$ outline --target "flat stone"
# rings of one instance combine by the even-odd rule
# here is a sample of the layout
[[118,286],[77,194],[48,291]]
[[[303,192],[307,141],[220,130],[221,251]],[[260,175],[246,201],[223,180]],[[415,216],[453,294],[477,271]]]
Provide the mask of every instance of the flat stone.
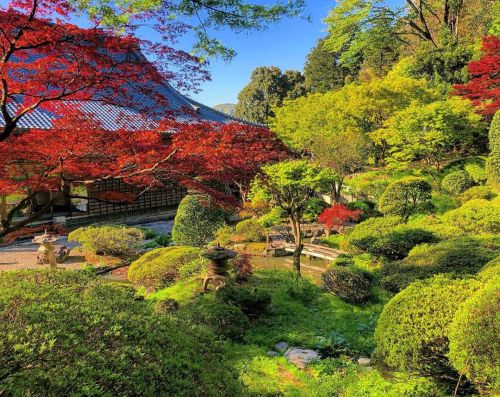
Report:
[[283,354],[284,353],[286,352],[289,347],[288,343],[287,343],[283,341],[276,343],[275,347],[274,345],[275,350]]
[[275,357],[279,356],[279,353],[275,351],[268,351],[267,353],[268,357]]
[[370,366],[371,362],[371,359],[366,357],[359,357],[357,361],[358,365],[367,367]]
[[285,356],[289,362],[301,369],[305,368],[309,364],[316,361],[320,360],[321,356],[316,350],[303,349],[295,347],[291,347],[286,351]]

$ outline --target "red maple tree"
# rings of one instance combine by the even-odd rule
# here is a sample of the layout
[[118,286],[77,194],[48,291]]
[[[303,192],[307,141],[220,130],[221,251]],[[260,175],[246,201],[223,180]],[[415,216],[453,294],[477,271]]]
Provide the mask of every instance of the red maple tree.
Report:
[[[235,200],[209,187],[209,182],[245,183],[253,177],[264,163],[281,159],[287,154],[279,140],[267,129],[234,123],[223,125],[215,123],[202,122],[186,125],[169,119],[148,128],[133,131],[124,127],[113,131],[106,130],[94,119],[77,112],[59,119],[50,130],[32,129],[21,134],[12,135],[0,145],[0,195],[12,193],[22,194],[24,198],[13,208],[2,222],[1,237],[28,224],[44,215],[54,203],[73,198],[81,198],[72,193],[70,187],[85,186],[96,182],[113,179],[148,189],[166,186],[175,181],[185,186],[210,193],[224,199],[226,203],[235,204]],[[42,206],[21,221],[14,221],[14,215],[30,205],[40,192],[51,192],[51,198]],[[136,197],[118,192],[105,192],[95,199],[110,202],[132,202]]]
[[335,204],[330,207],[326,209],[319,215],[318,220],[321,223],[325,225],[326,233],[328,236],[332,230],[336,230],[338,233],[342,233],[344,230],[345,223],[349,221],[357,221],[363,212],[364,211],[358,210],[351,210],[346,206],[342,204]]
[[[66,111],[59,106],[61,101],[76,100],[95,101],[114,104],[138,109],[142,114],[157,111],[168,104],[168,100],[160,96],[155,88],[155,84],[171,83],[186,88],[194,88],[199,81],[209,78],[201,60],[168,45],[184,29],[174,22],[161,24],[162,42],[141,40],[134,36],[134,28],[128,28],[124,34],[118,34],[110,30],[100,29],[98,20],[93,28],[82,28],[68,22],[75,11],[69,2],[62,0],[14,0],[9,2],[7,7],[0,7],[0,121],[0,141],[5,139],[17,128],[22,126],[22,119],[39,108],[59,115]],[[154,106],[149,106],[138,93],[154,96]]]
[[471,62],[467,67],[472,78],[468,83],[454,86],[455,90],[455,94],[460,95],[471,100],[476,107],[478,107],[479,111],[486,116],[493,116],[500,108],[500,38],[495,36],[483,37],[482,47],[483,55],[479,60]]

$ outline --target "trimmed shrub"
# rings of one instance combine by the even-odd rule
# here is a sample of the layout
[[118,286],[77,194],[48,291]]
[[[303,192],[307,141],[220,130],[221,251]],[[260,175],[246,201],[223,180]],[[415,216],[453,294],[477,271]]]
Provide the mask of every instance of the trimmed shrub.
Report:
[[437,240],[432,232],[402,224],[400,218],[396,216],[389,216],[381,218],[371,218],[357,225],[348,237],[350,244],[375,256],[383,256],[392,260],[396,260],[404,258],[413,247],[420,244],[436,242]]
[[449,357],[456,370],[461,373],[465,373],[483,394],[494,393],[500,389],[500,372],[498,366],[500,359],[500,323],[499,319],[500,307],[500,282],[498,278],[488,283],[474,294],[460,306],[451,325],[449,334],[450,346]]
[[494,278],[500,278],[500,255],[498,255],[484,266],[478,274],[478,278],[486,283]]
[[351,210],[361,210],[362,212],[360,216],[359,220],[362,221],[375,216],[380,216],[381,214],[377,211],[375,203],[371,201],[365,200],[358,200],[347,204],[347,207]]
[[487,178],[486,171],[483,165],[479,164],[476,162],[471,162],[473,163],[469,163],[464,166],[464,170],[469,176],[472,181],[477,184],[482,184],[486,182]]
[[259,242],[264,240],[264,231],[258,220],[254,219],[248,219],[240,222],[236,225],[235,229],[237,234],[244,236],[246,242]]
[[357,304],[365,302],[371,298],[371,279],[367,274],[359,270],[345,267],[335,267],[328,270],[322,275],[325,287],[328,291],[336,295],[344,301]]
[[424,207],[431,197],[432,187],[424,178],[412,177],[406,177],[391,183],[384,192],[379,201],[378,206],[380,211],[386,215],[397,215],[401,217],[406,221],[411,215]]
[[391,299],[384,308],[378,320],[375,332],[375,339],[377,347],[377,354],[390,366],[399,370],[414,371],[426,376],[432,376],[438,378],[457,378],[449,364],[447,357],[449,346],[448,337],[449,329],[460,303],[466,300],[473,292],[479,288],[480,283],[474,280],[451,279],[445,276],[440,275],[430,279],[415,282]]
[[[144,286],[147,288],[157,289],[166,287],[181,277],[181,273],[185,276],[196,272],[193,267],[201,271],[205,262],[201,257],[203,251],[198,248],[194,247],[172,246],[174,247],[159,248],[147,253],[132,263],[128,271],[128,277],[134,284]],[[191,270],[184,272],[183,267],[186,266]]]
[[77,229],[68,235],[69,242],[76,242],[80,243],[85,251],[98,255],[108,255],[122,257],[132,257],[137,253],[143,243],[145,236],[144,232],[138,228],[119,225],[108,225],[104,226],[88,226]]
[[381,286],[390,291],[397,292],[403,289],[411,283],[416,280],[428,278],[440,273],[449,273],[455,275],[475,274],[489,261],[497,255],[497,250],[500,248],[493,239],[487,240],[476,239],[467,237],[463,237],[444,241],[434,245],[425,244],[418,246],[411,250],[408,256],[404,259],[398,262],[386,263],[382,269],[382,275]]
[[332,262],[332,265],[337,266],[353,266],[355,262],[353,256],[349,254],[345,254],[341,253],[343,254],[339,254],[336,259]]
[[271,295],[268,293],[257,289],[252,291],[250,289],[233,285],[227,285],[217,290],[216,295],[216,299],[221,303],[233,305],[241,309],[243,313],[250,317],[256,317],[260,316],[271,302]]
[[219,244],[223,247],[230,245],[232,241],[231,242],[231,237],[235,234],[235,230],[233,227],[229,226],[224,226],[220,228],[215,232],[215,238],[214,242],[215,244]]
[[494,199],[497,195],[490,187],[486,186],[475,186],[468,189],[461,194],[460,199],[461,202],[464,203],[468,202],[468,201],[477,199],[490,200]]
[[460,171],[455,171],[450,173],[444,177],[441,183],[442,189],[453,195],[459,195],[472,186],[473,182],[468,173],[462,170],[458,170]]
[[133,288],[115,283],[102,283],[85,273],[76,271],[29,271],[0,272],[0,346],[1,388],[6,395],[20,396],[233,396],[241,394],[236,372],[227,359],[227,353],[209,330],[155,313],[150,302],[137,300]]
[[206,195],[198,194],[185,196],[179,205],[175,219],[172,234],[172,238],[175,243],[179,245],[197,246],[200,247],[205,245],[214,239],[215,232],[224,225],[227,215],[225,211],[215,206],[213,199]]
[[500,198],[497,198],[491,201],[480,199],[474,200],[470,200],[460,207],[446,213],[442,217],[443,221],[453,226],[464,234],[496,234],[500,233]]
[[242,340],[246,330],[250,328],[250,323],[246,315],[236,306],[228,304],[211,302],[204,300],[196,304],[188,309],[188,315],[194,323],[206,325],[219,337],[237,341]]

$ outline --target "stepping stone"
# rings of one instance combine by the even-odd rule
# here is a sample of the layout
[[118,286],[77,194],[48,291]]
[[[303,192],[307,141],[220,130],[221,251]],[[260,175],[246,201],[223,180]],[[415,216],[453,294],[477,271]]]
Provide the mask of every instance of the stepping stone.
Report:
[[267,353],[268,357],[276,357],[280,355],[278,352],[274,351],[268,351]]
[[287,343],[283,341],[276,343],[276,345],[274,347],[274,349],[278,352],[282,353],[283,354],[286,352],[289,347],[288,343]]
[[367,367],[370,366],[371,362],[371,359],[366,357],[359,357],[357,361],[358,365]]
[[301,369],[305,368],[309,364],[316,361],[320,360],[321,358],[320,354],[316,350],[303,349],[295,347],[292,347],[286,351],[285,356],[289,362]]

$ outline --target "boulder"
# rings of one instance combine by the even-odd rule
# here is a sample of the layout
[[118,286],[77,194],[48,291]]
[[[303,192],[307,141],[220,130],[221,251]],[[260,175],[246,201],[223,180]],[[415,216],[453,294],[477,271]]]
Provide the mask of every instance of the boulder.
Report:
[[370,366],[371,362],[371,359],[366,357],[359,357],[357,361],[358,365],[367,367]]
[[275,357],[279,356],[279,353],[275,351],[268,351],[267,353],[268,357]]
[[289,362],[301,369],[305,368],[309,364],[316,361],[320,360],[321,358],[320,354],[317,351],[308,349],[303,349],[295,347],[291,347],[286,351],[285,356]]
[[287,350],[289,347],[288,343],[284,342],[285,341],[281,341],[277,343],[276,344],[274,347],[276,351],[281,353],[284,354]]

